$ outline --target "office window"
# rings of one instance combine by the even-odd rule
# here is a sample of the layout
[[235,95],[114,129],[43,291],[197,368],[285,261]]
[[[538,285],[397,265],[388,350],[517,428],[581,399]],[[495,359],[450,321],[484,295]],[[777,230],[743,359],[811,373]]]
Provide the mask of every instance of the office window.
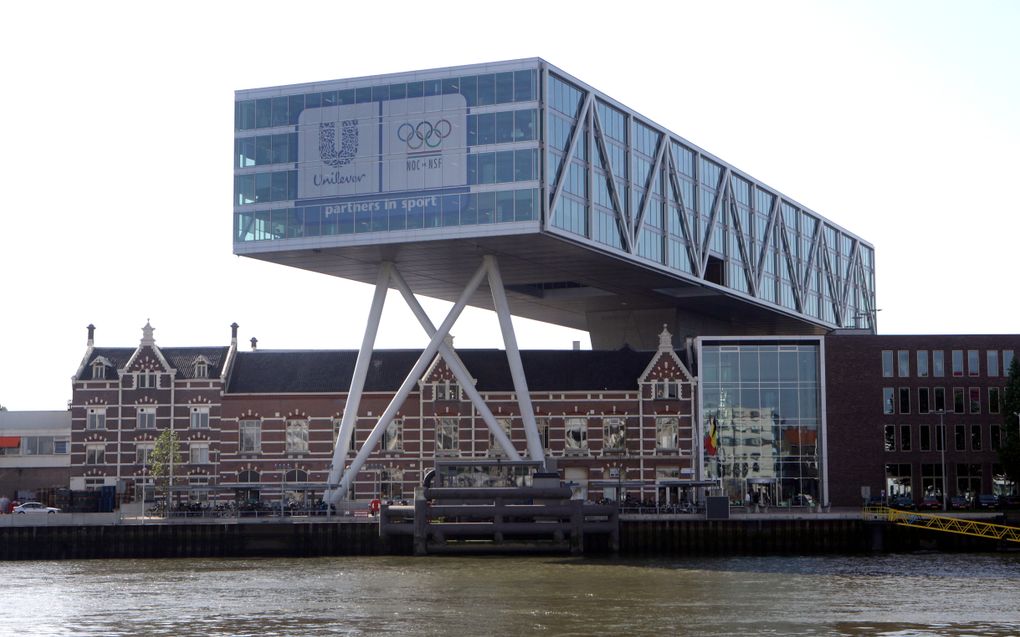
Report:
[[136,374],[136,388],[158,388],[158,374],[154,371],[142,371],[137,373]]
[[954,413],[961,414],[965,413],[965,393],[964,388],[955,387],[953,388],[954,404]]
[[189,459],[191,464],[207,464],[210,462],[209,457],[209,444],[199,444],[191,443],[189,451]]
[[926,387],[918,388],[918,413],[922,414],[926,414],[930,412],[930,390]]
[[239,423],[239,453],[258,453],[261,448],[261,422],[258,420],[241,420]]
[[919,425],[919,447],[921,451],[931,451],[931,425]]
[[928,350],[918,350],[916,354],[917,373],[918,377],[928,377],[929,373],[929,361]]
[[889,350],[882,350],[882,377],[893,377],[893,351]]
[[944,377],[945,372],[944,359],[944,351],[940,350],[936,350],[932,352],[933,366],[933,377]]
[[964,375],[963,366],[963,350],[952,350],[951,354],[952,358],[952,375],[956,377]]
[[674,416],[661,416],[656,418],[656,448],[660,450],[676,450],[678,447],[678,418]]
[[190,427],[194,429],[203,429],[209,427],[209,407],[192,407],[190,414]]
[[988,405],[989,413],[994,414],[1000,413],[1000,389],[996,387],[990,387],[988,390]]
[[156,415],[154,407],[138,407],[136,413],[136,427],[139,429],[154,429],[156,425]]
[[1002,355],[1003,375],[1008,376],[1011,370],[1014,354],[1014,350],[1003,350]]
[[946,412],[946,399],[945,388],[941,387],[936,387],[934,390],[934,412]]
[[460,400],[460,389],[458,383],[451,381],[444,381],[436,384],[435,393],[435,400],[444,401],[442,400],[455,401]]
[[459,451],[459,443],[458,420],[454,418],[442,418],[437,422],[436,435],[436,447],[437,453],[442,453],[451,454]]
[[587,435],[587,418],[566,418],[565,423],[565,453],[580,453],[587,452],[588,448]]
[[999,359],[997,350],[987,350],[986,355],[986,361],[987,375],[990,377],[994,377],[999,376]]
[[86,428],[92,430],[105,429],[106,411],[106,407],[92,407],[88,409]]
[[898,377],[910,377],[910,358],[908,350],[898,350],[897,357]]
[[100,465],[105,463],[105,444],[90,445],[92,444],[86,446],[86,457],[85,464],[90,465]]
[[895,414],[895,397],[894,388],[888,387],[890,388],[883,388],[883,414]]
[[910,389],[905,387],[899,389],[899,413],[904,414],[910,414]]
[[968,398],[969,414],[977,414],[981,413],[980,397],[981,393],[980,388],[973,387],[968,389]]
[[981,424],[975,424],[971,426],[971,449],[974,451],[982,451],[982,445]]
[[901,425],[900,430],[900,449],[903,451],[911,451],[912,447],[911,425]]
[[980,362],[979,350],[967,350],[967,367],[969,376],[976,376],[980,375]]
[[956,425],[954,431],[955,451],[962,451],[966,450],[966,425]]
[[139,465],[148,466],[151,454],[154,448],[154,443],[141,443],[136,445],[136,454],[135,463]]
[[615,417],[604,419],[604,451],[611,452],[622,452],[625,448],[625,428],[623,418]]
[[[489,437],[489,455],[497,457],[506,457],[502,447],[498,443],[494,434],[490,430]],[[507,437],[507,438],[511,438],[512,432],[512,422],[510,418],[497,418],[496,421],[500,428]]]
[[655,399],[675,399],[679,397],[679,385],[676,381],[668,380],[655,382]]
[[287,420],[286,431],[286,453],[293,454],[308,453],[308,421],[303,419]]
[[402,443],[402,421],[399,419],[392,419],[386,428],[379,445],[380,450],[387,452],[399,452],[403,450]]
[[990,427],[990,434],[989,438],[990,444],[990,448],[994,451],[998,451],[1001,447],[1001,426],[997,424],[992,424]]
[[69,454],[70,440],[62,440],[54,439],[54,454]]
[[896,425],[885,425],[884,430],[884,451],[891,452],[896,450],[896,440],[895,442],[896,429]]

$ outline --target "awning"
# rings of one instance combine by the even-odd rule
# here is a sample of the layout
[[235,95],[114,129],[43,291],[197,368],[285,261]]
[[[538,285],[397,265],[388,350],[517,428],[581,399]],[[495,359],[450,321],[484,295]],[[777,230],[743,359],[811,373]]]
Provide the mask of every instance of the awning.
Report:
[[0,448],[20,448],[21,440],[21,436],[0,436]]

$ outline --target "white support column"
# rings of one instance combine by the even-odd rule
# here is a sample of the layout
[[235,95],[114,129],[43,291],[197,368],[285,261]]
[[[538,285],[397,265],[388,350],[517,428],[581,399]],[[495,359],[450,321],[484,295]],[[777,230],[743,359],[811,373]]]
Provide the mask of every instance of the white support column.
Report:
[[[497,443],[510,461],[519,461],[520,457],[512,443],[498,423],[490,410],[475,387],[473,380],[454,350],[448,346],[445,340],[440,344],[439,352],[489,429]],[[432,322],[416,299],[398,270],[394,268],[392,272],[392,279],[405,301],[416,317],[429,337],[435,336],[436,330]]]
[[486,255],[483,261],[488,271],[489,285],[502,334],[512,378],[527,439],[530,460],[545,463],[544,452],[534,416],[534,409],[532,405],[510,315],[509,308],[496,258],[491,255]]
[[333,485],[339,482],[350,447],[356,423],[361,398],[387,292],[392,266],[389,262],[383,262],[380,266],[374,295],[366,325],[363,339],[356,363],[335,446],[332,462],[326,484]]
[[389,423],[393,419],[428,364],[435,355],[455,322],[485,276],[487,269],[484,261],[473,276],[437,332],[433,335],[429,343],[374,427],[368,438],[359,450],[350,467],[344,472],[337,489],[330,494],[331,502],[336,502],[346,495],[355,477],[382,436]]

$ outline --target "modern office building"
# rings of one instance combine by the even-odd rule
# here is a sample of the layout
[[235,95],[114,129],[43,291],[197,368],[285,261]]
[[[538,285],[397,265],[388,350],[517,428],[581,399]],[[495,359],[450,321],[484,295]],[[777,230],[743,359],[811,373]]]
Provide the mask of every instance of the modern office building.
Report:
[[[630,346],[654,349],[656,335],[664,322],[677,337],[708,335],[804,335],[846,326],[874,330],[874,249],[855,235],[540,58],[240,91],[235,96],[234,253],[374,284],[381,261],[393,262],[416,293],[456,301],[484,254],[497,255],[512,314],[589,331],[596,349]],[[476,291],[469,304],[493,308],[492,300]]]
[[[510,318],[511,314],[589,331],[594,349],[654,349],[661,325],[681,339],[714,336],[817,336],[841,327],[874,331],[874,253],[867,242],[539,58],[498,63],[242,91],[235,95],[235,144],[234,253],[377,285],[360,356],[350,384],[350,414],[357,414],[386,289],[398,288],[430,339],[350,466],[344,463],[356,423],[341,422],[329,484],[338,483],[337,497],[344,495],[434,355],[441,355],[511,461],[519,457],[444,339],[465,304],[489,308],[497,313],[532,463],[546,460]],[[456,302],[449,315],[438,328],[420,309],[413,292]],[[818,482],[805,462],[789,487]],[[714,424],[753,416],[721,410]],[[816,393],[815,417],[823,412],[824,402]],[[798,437],[788,444],[798,450],[808,446]],[[717,471],[735,470],[716,458]],[[761,477],[781,483],[780,472]],[[747,414],[762,412],[747,403]]]
[[40,490],[68,487],[70,462],[70,411],[59,411],[0,411],[0,494],[12,499],[33,499]]

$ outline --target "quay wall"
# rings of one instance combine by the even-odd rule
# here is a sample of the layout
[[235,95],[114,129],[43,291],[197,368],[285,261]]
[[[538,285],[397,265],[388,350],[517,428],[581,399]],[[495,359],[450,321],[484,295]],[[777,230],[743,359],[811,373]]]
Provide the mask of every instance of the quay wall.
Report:
[[[36,560],[200,557],[283,557],[413,555],[411,536],[380,537],[378,524],[368,521],[283,521],[250,523],[173,523],[78,525],[49,523],[44,525],[0,525],[0,560]],[[836,554],[879,552],[905,552],[921,550],[981,552],[1020,548],[1014,545],[980,538],[867,522],[859,518],[710,520],[663,516],[647,519],[627,515],[620,523],[620,555],[626,557],[666,557],[670,556]],[[608,555],[608,536],[586,536],[583,549],[586,555]]]

